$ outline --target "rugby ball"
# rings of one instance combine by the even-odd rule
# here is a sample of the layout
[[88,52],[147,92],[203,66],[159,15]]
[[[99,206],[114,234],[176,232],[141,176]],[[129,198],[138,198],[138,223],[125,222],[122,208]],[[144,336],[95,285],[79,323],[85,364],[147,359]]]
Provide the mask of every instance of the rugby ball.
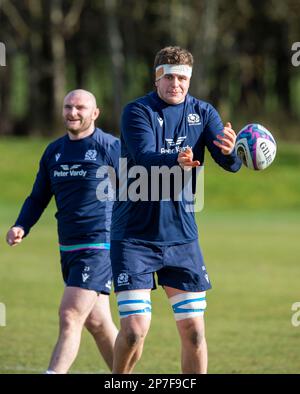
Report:
[[263,170],[267,168],[274,161],[276,154],[276,149],[277,149],[275,140],[270,131],[263,126],[259,124],[251,123],[242,128],[237,135],[235,146],[236,153],[241,159],[243,163],[247,168],[255,170]]

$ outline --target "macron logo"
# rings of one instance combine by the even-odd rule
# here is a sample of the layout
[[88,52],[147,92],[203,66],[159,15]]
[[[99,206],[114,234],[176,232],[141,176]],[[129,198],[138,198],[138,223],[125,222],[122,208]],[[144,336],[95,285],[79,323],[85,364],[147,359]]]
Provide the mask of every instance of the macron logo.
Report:
[[86,273],[82,273],[82,278],[83,282],[86,282],[90,275]]
[[104,286],[110,290],[111,290],[111,281],[110,280],[106,282],[108,283],[104,284],[106,285]]
[[61,153],[57,153],[56,155],[55,153],[55,157],[56,163],[58,161],[61,156]]

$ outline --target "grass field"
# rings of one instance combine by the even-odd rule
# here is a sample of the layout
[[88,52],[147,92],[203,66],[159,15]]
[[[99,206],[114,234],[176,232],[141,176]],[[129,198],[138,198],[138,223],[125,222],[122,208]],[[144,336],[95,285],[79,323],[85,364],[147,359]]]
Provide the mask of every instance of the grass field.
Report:
[[[300,355],[299,351],[300,327],[294,327],[291,323],[291,305],[300,300],[299,282],[300,272],[300,184],[299,180],[300,160],[300,146],[280,144],[276,162],[264,172],[256,173],[245,169],[234,175],[225,173],[208,161],[205,174],[205,206],[203,211],[197,215],[200,239],[213,288],[208,294],[208,307],[206,315],[210,373],[300,373]],[[46,368],[57,336],[58,326],[57,310],[63,288],[60,272],[57,244],[56,225],[54,217],[55,207],[51,204],[28,238],[19,247],[9,248],[4,242],[5,233],[16,217],[21,203],[29,191],[36,172],[38,159],[47,142],[35,139],[26,141],[16,140],[0,140],[1,167],[0,172],[1,185],[0,200],[0,302],[6,305],[6,327],[0,327],[0,373],[40,373]],[[180,372],[179,341],[171,311],[164,293],[160,289],[152,293],[153,313],[151,329],[146,341],[143,356],[136,369],[139,373],[176,373]],[[108,373],[107,369],[100,357],[90,336],[84,332],[79,355],[72,368],[72,373]],[[118,322],[114,296],[111,303],[115,321]]]

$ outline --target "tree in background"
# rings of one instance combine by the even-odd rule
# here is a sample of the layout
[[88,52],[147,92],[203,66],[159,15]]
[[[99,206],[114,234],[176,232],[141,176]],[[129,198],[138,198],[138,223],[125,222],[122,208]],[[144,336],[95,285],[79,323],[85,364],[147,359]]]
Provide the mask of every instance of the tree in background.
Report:
[[153,87],[150,82],[153,54],[166,45],[180,45],[191,50],[195,58],[195,66],[193,74],[192,94],[214,103],[224,117],[235,119],[240,124],[251,121],[266,121],[268,126],[277,130],[281,138],[297,138],[297,123],[300,117],[300,69],[291,65],[291,47],[293,42],[300,41],[300,4],[298,0],[288,0],[281,2],[274,0],[167,0],[52,0],[27,0],[23,2],[15,0],[1,0],[1,26],[0,41],[5,43],[7,50],[7,67],[0,67],[0,134],[55,134],[61,127],[61,102],[66,91],[79,87],[94,91],[102,111],[101,125],[115,134],[119,134],[119,120],[123,105]]

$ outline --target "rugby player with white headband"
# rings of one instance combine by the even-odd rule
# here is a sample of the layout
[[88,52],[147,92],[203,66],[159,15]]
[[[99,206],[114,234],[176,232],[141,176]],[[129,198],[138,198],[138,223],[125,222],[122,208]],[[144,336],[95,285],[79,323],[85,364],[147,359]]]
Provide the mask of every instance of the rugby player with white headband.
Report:
[[[207,348],[205,336],[204,313],[206,306],[206,290],[212,288],[199,245],[197,228],[194,213],[185,209],[185,201],[177,201],[171,198],[158,201],[116,201],[113,210],[111,237],[111,255],[114,283],[121,321],[121,327],[115,344],[113,373],[131,373],[142,354],[144,341],[150,326],[151,316],[151,290],[156,288],[155,273],[159,284],[163,287],[172,307],[181,342],[181,368],[183,373],[207,373]],[[166,47],[158,52],[154,60],[155,83],[156,90],[128,104],[123,111],[121,129],[122,156],[127,159],[128,172],[135,165],[142,166],[149,171],[155,166],[180,167],[184,171],[204,164],[205,146],[217,164],[228,171],[235,172],[241,168],[241,162],[234,150],[236,135],[229,122],[224,126],[218,113],[212,105],[188,94],[194,58],[190,52],[179,47]],[[151,188],[160,187],[151,182]]]

